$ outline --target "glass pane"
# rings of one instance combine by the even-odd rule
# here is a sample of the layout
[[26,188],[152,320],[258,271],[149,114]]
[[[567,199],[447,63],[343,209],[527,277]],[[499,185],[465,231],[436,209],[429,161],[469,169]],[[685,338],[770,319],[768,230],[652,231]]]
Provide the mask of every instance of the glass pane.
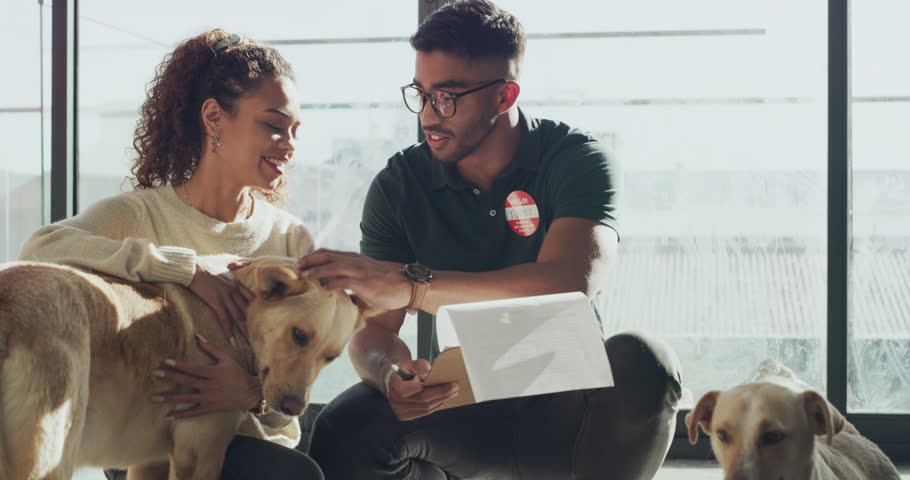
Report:
[[881,413],[910,413],[910,271],[910,168],[906,160],[910,155],[905,129],[910,122],[910,69],[905,63],[892,61],[903,53],[901,46],[910,40],[910,33],[900,21],[910,16],[910,4],[899,0],[880,0],[875,2],[853,2],[851,6],[852,76],[854,97],[852,106],[853,232],[849,357],[848,410],[852,412]]
[[[133,157],[130,147],[138,110],[157,63],[182,40],[214,26],[246,34],[258,40],[272,43],[294,66],[303,112],[294,167],[289,174],[290,211],[303,219],[322,247],[358,251],[361,206],[370,182],[394,152],[417,139],[416,119],[401,103],[399,87],[412,77],[413,54],[406,40],[416,27],[417,1],[379,2],[360,0],[353,2],[258,2],[255,10],[263,14],[251,15],[248,6],[209,1],[189,3],[171,0],[137,12],[137,6],[111,0],[84,0],[80,2],[80,178],[80,206],[131,188],[125,181]],[[310,400],[323,403],[358,380],[346,356],[327,367],[318,380]],[[401,335],[416,350],[416,321],[407,319]]]
[[[0,91],[0,143],[3,147],[3,152],[0,156],[0,262],[16,260],[21,244],[31,232],[41,226],[43,214],[42,121],[42,52],[41,48],[42,22],[41,7],[37,2],[4,2],[0,8],[0,17],[12,20],[4,23],[0,32],[0,40],[4,45],[16,47],[4,49],[3,64],[17,66],[2,75]],[[46,8],[44,13],[50,18],[50,9]]]
[[[571,0],[560,3],[561,10],[578,10],[581,24],[570,25],[537,4],[515,0],[499,1],[525,24],[529,35],[520,103],[530,112],[591,131],[615,151],[625,175],[620,226],[620,254],[604,298],[606,334],[634,328],[669,342],[682,361],[684,385],[696,399],[707,390],[728,388],[747,379],[764,358],[778,358],[821,391],[825,391],[826,121],[826,4],[823,0],[754,2],[719,0],[680,2],[672,0]],[[585,38],[558,37],[561,32],[587,32]]]
[[516,15],[529,34],[612,32],[747,28],[765,25],[764,19],[777,13],[777,8],[786,5],[780,0],[759,2],[739,0],[724,1],[714,0],[689,0],[685,2],[675,2],[667,0],[571,0],[560,2],[559,7],[560,12],[578,12],[578,15],[554,15],[553,3],[544,2],[529,2],[521,0],[499,0],[496,4]]

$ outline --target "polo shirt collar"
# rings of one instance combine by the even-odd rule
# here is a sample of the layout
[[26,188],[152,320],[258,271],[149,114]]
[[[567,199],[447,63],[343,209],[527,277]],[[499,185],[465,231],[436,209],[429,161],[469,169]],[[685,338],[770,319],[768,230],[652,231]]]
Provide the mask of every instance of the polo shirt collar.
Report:
[[433,155],[428,145],[425,141],[419,146],[425,150],[426,158],[430,161],[431,181],[432,189],[440,189],[448,185],[451,188],[455,190],[463,190],[470,187],[460,176],[454,166],[446,165],[436,159]]
[[[521,133],[518,147],[512,161],[499,176],[507,175],[519,169],[528,170],[538,170],[540,158],[540,139],[536,132],[540,124],[539,120],[526,114],[519,108],[520,121],[519,126]],[[419,145],[431,162],[431,185],[433,189],[438,189],[447,185],[456,190],[463,190],[471,187],[461,177],[453,166],[446,166],[434,158],[428,144],[425,141]]]

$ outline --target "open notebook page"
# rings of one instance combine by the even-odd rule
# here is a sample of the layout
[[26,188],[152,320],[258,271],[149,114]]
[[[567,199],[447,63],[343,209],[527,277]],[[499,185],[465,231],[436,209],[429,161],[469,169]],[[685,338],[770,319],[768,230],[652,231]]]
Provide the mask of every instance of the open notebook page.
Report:
[[443,306],[437,313],[438,336],[442,346],[459,345],[475,400],[482,401],[571,390],[613,386],[613,378],[591,305],[583,293],[572,293]]

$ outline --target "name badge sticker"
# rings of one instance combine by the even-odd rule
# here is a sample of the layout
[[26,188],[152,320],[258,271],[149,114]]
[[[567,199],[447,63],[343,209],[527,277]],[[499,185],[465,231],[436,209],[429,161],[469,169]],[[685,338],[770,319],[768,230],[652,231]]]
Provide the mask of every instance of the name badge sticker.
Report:
[[538,208],[534,199],[527,193],[523,191],[517,190],[509,194],[506,199],[505,206],[505,213],[508,224],[513,231],[520,236],[527,237],[532,235],[536,232],[539,225],[540,219]]

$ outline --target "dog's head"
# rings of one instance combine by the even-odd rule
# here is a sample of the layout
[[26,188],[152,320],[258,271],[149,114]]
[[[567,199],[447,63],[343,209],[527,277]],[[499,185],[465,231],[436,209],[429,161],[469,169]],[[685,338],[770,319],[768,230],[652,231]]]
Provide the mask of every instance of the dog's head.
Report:
[[234,272],[238,279],[254,292],[256,296],[247,309],[247,325],[251,344],[256,357],[265,400],[270,408],[288,415],[300,415],[308,404],[310,389],[322,368],[339,356],[355,331],[363,327],[366,318],[378,313],[340,290],[326,290],[316,281],[301,279],[293,259],[280,257],[260,257]]
[[811,390],[800,392],[779,384],[766,382],[741,385],[726,392],[714,391],[705,394],[685,419],[690,443],[697,442],[699,425],[711,438],[712,449],[723,469],[725,480],[800,480],[808,478],[815,446],[816,436],[824,436],[824,440],[830,444],[834,435],[842,429],[845,421],[841,414],[817,393]]

